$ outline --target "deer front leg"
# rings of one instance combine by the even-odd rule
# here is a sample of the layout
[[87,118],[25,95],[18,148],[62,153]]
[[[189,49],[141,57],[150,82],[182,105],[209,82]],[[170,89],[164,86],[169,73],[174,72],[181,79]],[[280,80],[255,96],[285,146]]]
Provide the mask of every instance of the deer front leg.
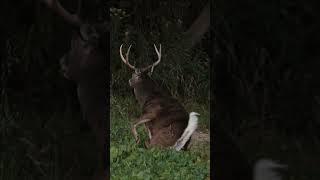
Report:
[[147,132],[148,132],[149,140],[151,140],[152,136],[150,129],[148,128],[146,124],[144,124],[144,126]]
[[139,120],[134,124],[132,128],[132,132],[136,141],[136,143],[140,143],[140,138],[139,140],[138,134],[136,129],[138,125],[143,124],[152,120],[153,119],[141,119]]

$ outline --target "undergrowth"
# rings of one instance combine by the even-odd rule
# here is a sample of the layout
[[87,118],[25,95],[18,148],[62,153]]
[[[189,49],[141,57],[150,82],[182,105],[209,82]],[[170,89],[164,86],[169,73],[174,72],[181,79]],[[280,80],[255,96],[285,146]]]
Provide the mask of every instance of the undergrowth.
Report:
[[94,138],[89,129],[83,132],[80,128],[81,124],[79,113],[73,113],[67,110],[65,111],[54,109],[50,113],[31,111],[26,111],[12,106],[12,104],[7,102],[6,94],[2,94],[0,106],[0,159],[0,180],[60,180],[73,178],[82,179],[88,179],[91,175],[94,169],[96,160]]
[[[210,165],[209,151],[198,150],[182,152],[178,152],[171,150],[162,150],[155,148],[148,150],[144,148],[142,144],[136,144],[130,130],[131,130],[131,123],[132,119],[138,117],[140,109],[134,99],[115,96],[111,96],[111,131],[110,153],[111,157],[111,179],[191,179],[204,179],[209,178],[209,163]],[[143,128],[138,128],[138,132],[143,143],[147,137]],[[199,108],[200,113],[201,113],[208,117],[208,110]]]
[[[168,90],[172,95],[186,99],[191,98],[204,102],[208,99],[210,92],[210,82],[209,74],[210,70],[209,65],[209,58],[204,46],[200,44],[193,48],[185,48],[182,41],[183,30],[178,23],[168,17],[164,16],[159,20],[160,22],[151,21],[150,23],[163,28],[148,30],[149,29],[144,29],[138,25],[130,23],[136,21],[129,21],[130,17],[123,17],[123,18],[116,16],[111,16],[111,29],[110,33],[111,41],[111,54],[110,67],[112,75],[111,83],[112,89],[117,91],[117,94],[128,94],[128,78],[131,76],[132,70],[125,65],[120,59],[119,50],[120,45],[123,44],[123,53],[126,53],[128,47],[132,43],[132,47],[130,51],[130,63],[138,68],[146,66],[156,61],[157,57],[153,45],[154,43],[159,49],[159,44],[161,44],[161,63],[155,67],[152,78],[159,82],[160,85]],[[129,13],[122,9],[117,9],[125,13]],[[168,26],[163,26],[163,24],[168,24]],[[148,27],[150,24],[146,24]]]

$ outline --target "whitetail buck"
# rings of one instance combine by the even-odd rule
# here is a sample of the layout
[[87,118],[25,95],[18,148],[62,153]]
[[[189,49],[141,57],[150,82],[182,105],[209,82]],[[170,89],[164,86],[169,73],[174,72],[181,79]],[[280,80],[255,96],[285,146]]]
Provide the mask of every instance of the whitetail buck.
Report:
[[122,55],[122,44],[120,47],[120,56],[123,62],[130,68],[134,70],[132,77],[129,81],[129,85],[134,89],[134,93],[137,100],[143,110],[142,114],[134,123],[132,130],[135,139],[137,143],[141,142],[136,129],[138,125],[144,124],[148,132],[149,140],[145,141],[145,145],[147,148],[154,147],[158,147],[165,148],[170,147],[176,150],[186,149],[188,143],[192,134],[197,127],[198,119],[198,113],[192,112],[189,115],[181,104],[175,99],[167,93],[160,89],[160,88],[150,77],[153,71],[153,68],[159,64],[161,60],[161,44],[159,49],[154,45],[155,50],[159,59],[153,64],[143,68],[137,68],[129,63],[129,56],[131,45],[129,47],[126,54],[126,58]]
[[73,35],[71,39],[71,49],[60,60],[62,71],[65,77],[73,81],[77,84],[77,89],[78,99],[81,106],[82,113],[84,117],[88,122],[95,136],[96,142],[99,150],[98,154],[100,162],[97,163],[97,170],[93,179],[102,180],[108,179],[108,167],[106,167],[108,160],[108,152],[106,148],[107,144],[107,137],[106,128],[108,100],[107,97],[108,90],[107,69],[107,43],[107,27],[105,23],[95,24],[84,23],[84,20],[80,18],[79,14],[80,12],[81,1],[79,1],[78,11],[77,14],[72,14],[62,7],[58,0],[42,0],[51,10],[61,17],[74,28]]

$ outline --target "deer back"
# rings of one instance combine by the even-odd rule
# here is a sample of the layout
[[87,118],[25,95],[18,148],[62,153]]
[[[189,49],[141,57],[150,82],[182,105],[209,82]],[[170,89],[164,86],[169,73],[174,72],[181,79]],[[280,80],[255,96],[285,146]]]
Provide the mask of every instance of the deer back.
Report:
[[[151,96],[147,97],[145,102],[143,106],[143,114],[147,114],[152,113],[154,117],[155,117],[153,121],[148,124],[151,128],[151,129],[158,130],[173,124],[175,124],[175,128],[180,129],[181,126],[183,130],[187,126],[188,122],[188,114],[185,109],[177,100],[172,97],[168,95],[164,95],[160,96]],[[179,134],[181,133],[176,132]]]

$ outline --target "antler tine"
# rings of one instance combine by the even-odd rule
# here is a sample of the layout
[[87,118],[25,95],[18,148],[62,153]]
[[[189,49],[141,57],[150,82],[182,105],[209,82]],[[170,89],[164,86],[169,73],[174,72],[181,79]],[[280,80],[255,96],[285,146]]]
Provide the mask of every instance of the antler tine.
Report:
[[155,66],[159,64],[161,60],[161,43],[159,49],[159,51],[157,48],[155,44],[154,43],[154,47],[158,57],[158,60],[151,66]]
[[129,63],[129,55],[132,44],[130,45],[128,49],[126,54],[126,58],[125,59],[122,53],[122,48],[123,44],[121,44],[120,49],[120,56],[123,62],[131,68],[131,69],[136,70],[136,68]]
[[40,0],[43,2],[58,15],[63,17],[67,22],[76,27],[80,27],[80,26],[82,23],[81,19],[76,14],[72,14],[65,9],[60,3],[58,0]]
[[154,63],[142,69],[141,71],[145,71],[149,69],[150,68],[152,68],[151,70],[151,74],[153,72],[153,68],[158,65],[160,63],[161,59],[161,43],[159,49],[159,51],[157,48],[155,44],[154,45],[154,46],[156,53],[158,57],[158,60]]
[[129,55],[132,44],[131,46],[131,43],[127,51],[126,56],[127,63],[129,64]]

